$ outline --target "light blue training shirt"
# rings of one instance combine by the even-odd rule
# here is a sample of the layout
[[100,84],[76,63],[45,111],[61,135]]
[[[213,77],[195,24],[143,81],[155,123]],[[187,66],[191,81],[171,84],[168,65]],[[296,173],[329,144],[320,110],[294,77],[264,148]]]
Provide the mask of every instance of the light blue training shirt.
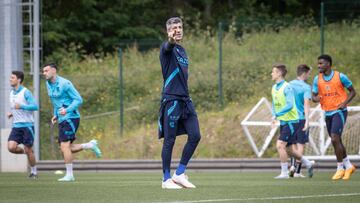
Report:
[[293,80],[289,83],[294,92],[295,102],[298,111],[299,119],[300,120],[305,120],[304,104],[304,100],[311,100],[311,86],[304,81],[302,80],[296,79],[294,80]]
[[[71,81],[59,76],[56,76],[56,80],[53,84],[50,80],[45,83],[47,84],[48,96],[50,97],[53,107],[53,113],[57,118],[59,123],[71,118],[80,118],[80,114],[78,109],[79,107],[82,103],[83,102],[82,98],[71,82]],[[60,115],[60,111],[59,111],[62,107],[66,109],[66,114],[64,115]]]

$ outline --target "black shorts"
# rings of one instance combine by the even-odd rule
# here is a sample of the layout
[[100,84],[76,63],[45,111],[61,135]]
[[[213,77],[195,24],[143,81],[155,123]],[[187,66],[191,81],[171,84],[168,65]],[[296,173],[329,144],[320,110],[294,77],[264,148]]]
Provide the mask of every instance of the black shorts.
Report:
[[308,129],[305,131],[303,131],[304,126],[305,124],[305,120],[299,120],[299,124],[298,129],[296,132],[296,143],[303,144],[305,144],[309,142],[309,129]]
[[69,141],[72,143],[76,138],[76,133],[79,126],[80,120],[80,118],[72,118],[65,120],[60,123],[59,124],[59,132],[58,141],[59,143],[63,142],[67,142]]
[[340,111],[330,116],[327,116],[325,117],[326,125],[329,136],[331,136],[331,134],[335,134],[340,136],[342,134],[345,124],[347,116],[347,110],[342,110],[344,111]]
[[22,144],[26,146],[31,147],[33,146],[34,138],[34,126],[29,126],[31,127],[24,127],[16,128],[12,128],[12,130],[9,136],[8,141],[14,141],[18,143],[18,144]]
[[279,140],[286,142],[287,142],[287,146],[291,145],[292,144],[296,144],[296,140],[295,133],[297,131],[298,127],[298,123],[292,123],[290,122],[283,125],[280,125],[280,135],[278,139]]

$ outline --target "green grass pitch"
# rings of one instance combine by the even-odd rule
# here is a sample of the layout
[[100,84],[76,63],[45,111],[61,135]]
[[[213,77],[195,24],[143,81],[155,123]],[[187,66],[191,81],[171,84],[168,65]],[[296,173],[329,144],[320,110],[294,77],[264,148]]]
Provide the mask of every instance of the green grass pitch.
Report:
[[313,178],[281,180],[274,180],[273,177],[278,174],[275,172],[188,172],[190,179],[197,187],[196,189],[166,190],[161,189],[161,172],[75,172],[76,182],[56,182],[62,176],[51,173],[40,172],[38,180],[31,180],[27,179],[27,174],[23,173],[0,173],[0,202],[143,202],[147,203],[156,202],[184,202],[188,203],[207,202],[315,202],[338,202],[360,202],[360,174],[355,173],[349,181],[334,181],[330,180],[332,173],[324,172],[315,173]]

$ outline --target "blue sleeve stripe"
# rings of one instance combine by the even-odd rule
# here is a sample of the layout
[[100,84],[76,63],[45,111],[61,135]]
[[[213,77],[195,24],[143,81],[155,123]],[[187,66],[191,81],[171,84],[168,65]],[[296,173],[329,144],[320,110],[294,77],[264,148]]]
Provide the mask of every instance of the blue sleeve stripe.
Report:
[[181,70],[177,67],[166,80],[165,83],[164,88],[168,87],[167,86],[171,81],[180,71]]

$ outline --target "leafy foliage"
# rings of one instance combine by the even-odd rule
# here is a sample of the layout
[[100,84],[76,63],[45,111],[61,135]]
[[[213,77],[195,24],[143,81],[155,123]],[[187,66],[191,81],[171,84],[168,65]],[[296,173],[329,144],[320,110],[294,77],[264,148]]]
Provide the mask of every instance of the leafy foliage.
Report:
[[[254,156],[241,129],[240,122],[256,102],[262,97],[270,98],[270,91],[272,83],[270,74],[272,64],[279,62],[285,63],[288,68],[287,81],[296,77],[295,69],[298,64],[306,63],[314,67],[313,75],[316,75],[317,59],[319,52],[319,29],[316,25],[305,28],[296,25],[277,31],[269,30],[244,34],[241,38],[236,37],[236,33],[231,30],[223,35],[223,85],[224,98],[226,106],[223,110],[219,109],[217,92],[218,84],[218,43],[217,38],[205,31],[198,31],[201,35],[185,34],[184,45],[187,51],[190,63],[189,70],[189,82],[190,92],[199,115],[201,131],[203,138],[195,156],[204,158],[225,157],[245,157]],[[82,118],[78,136],[78,143],[95,138],[99,139],[104,151],[104,158],[108,159],[119,158],[158,158],[161,150],[161,144],[157,137],[157,120],[162,82],[158,48],[152,49],[145,52],[141,52],[135,47],[123,50],[125,124],[124,134],[120,135],[119,112],[106,116],[95,116],[101,113],[119,111],[119,98],[118,61],[117,54],[109,55],[99,58],[87,55],[83,59],[76,57],[76,50],[63,53],[59,67],[60,75],[71,80],[84,98],[84,103],[81,109]],[[360,68],[360,61],[358,55],[360,51],[360,39],[357,35],[360,31],[360,24],[339,23],[328,25],[326,29],[325,42],[325,51],[332,56],[336,69],[347,74],[354,84],[355,89],[360,90]],[[42,82],[41,93],[41,128],[42,158],[47,159],[61,158],[55,143],[51,144],[51,134],[49,122],[52,113],[44,82]],[[186,137],[181,137],[173,155],[179,157]],[[276,155],[274,145],[268,152],[267,157],[272,157]],[[82,153],[77,156],[84,158],[93,158],[92,154]],[[360,97],[355,97],[352,105],[360,104]],[[86,118],[95,115],[93,119]]]

